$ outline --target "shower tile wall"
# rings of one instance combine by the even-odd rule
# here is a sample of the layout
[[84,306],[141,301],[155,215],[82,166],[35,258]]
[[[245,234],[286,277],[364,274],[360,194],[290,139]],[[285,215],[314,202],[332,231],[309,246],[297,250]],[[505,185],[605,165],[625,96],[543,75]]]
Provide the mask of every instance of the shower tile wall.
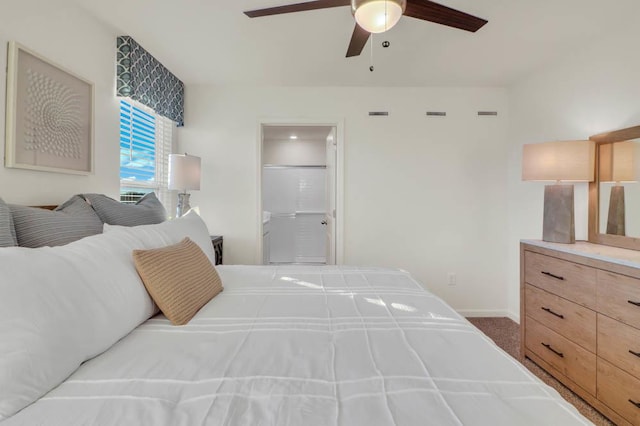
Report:
[[326,169],[322,168],[289,167],[283,168],[266,166],[263,172],[263,209],[272,213],[270,228],[270,263],[326,263],[326,253],[325,228],[321,223],[324,218],[325,208]]

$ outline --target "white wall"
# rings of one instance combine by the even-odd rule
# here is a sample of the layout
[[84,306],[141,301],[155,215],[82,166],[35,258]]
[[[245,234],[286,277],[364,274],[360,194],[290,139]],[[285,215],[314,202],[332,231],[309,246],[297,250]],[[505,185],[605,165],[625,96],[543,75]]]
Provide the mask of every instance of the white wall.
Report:
[[0,135],[5,133],[5,111],[6,45],[9,40],[15,40],[56,63],[95,83],[95,173],[90,176],[82,176],[12,169],[0,166],[0,195],[6,202],[22,204],[59,204],[74,194],[84,192],[97,192],[117,196],[119,189],[118,102],[115,96],[115,32],[76,7],[68,6],[65,0],[48,1],[30,0],[2,2],[0,17],[0,67],[3,71],[0,86]]
[[[509,309],[515,316],[519,316],[519,240],[525,238],[540,239],[542,234],[543,183],[521,182],[521,153],[523,144],[566,139],[581,139],[602,132],[640,124],[640,80],[637,73],[640,68],[640,57],[636,54],[640,28],[636,26],[624,29],[594,43],[586,45],[582,50],[575,52],[548,66],[511,88],[509,92],[510,127],[509,134],[508,209],[509,213],[508,232],[508,260]],[[587,184],[578,184],[576,188],[576,239],[587,239],[588,201]]]
[[326,140],[265,140],[263,144],[263,156],[262,160],[263,164],[276,165],[326,165]]
[[[251,88],[187,86],[186,124],[180,132],[182,149],[202,157],[203,178],[201,190],[192,193],[192,205],[198,205],[212,233],[225,235],[225,260],[230,263],[257,264],[258,200],[257,187],[258,157],[257,159],[259,119],[344,119],[344,154],[345,264],[374,265],[404,268],[458,309],[503,313],[507,305],[506,258],[507,96],[505,90],[486,88]],[[458,286],[446,287],[447,272],[457,272]],[[390,117],[368,117],[368,110],[388,110]],[[478,110],[498,110],[499,117],[477,117]],[[447,111],[448,117],[426,117],[426,110]]]
[[[501,313],[506,309],[517,318],[519,310],[519,239],[541,237],[543,184],[520,181],[521,145],[556,139],[585,138],[598,132],[640,124],[640,57],[634,53],[640,29],[631,26],[538,70],[509,89],[449,88],[248,88],[187,86],[186,127],[180,130],[183,150],[203,157],[203,189],[192,194],[193,205],[199,204],[212,233],[225,234],[225,258],[232,263],[257,263],[257,135],[260,118],[327,118],[345,121],[345,263],[379,265],[405,268],[458,309]],[[80,176],[0,168],[0,196],[9,202],[27,204],[57,204],[75,193],[92,191],[118,196],[118,102],[115,96],[115,37],[118,33],[65,0],[17,0],[3,3],[0,18],[0,46],[3,53],[8,40],[15,40],[96,83],[95,175]],[[576,237],[586,239],[587,207],[586,185],[579,185],[576,194]],[[4,135],[5,87],[0,83],[0,133]],[[447,110],[447,118],[425,118],[425,110]],[[476,110],[500,110],[499,117],[478,118]],[[446,287],[448,272],[458,273],[458,286]],[[389,110],[388,118],[366,116],[369,110]],[[0,69],[6,69],[6,54],[1,54]]]

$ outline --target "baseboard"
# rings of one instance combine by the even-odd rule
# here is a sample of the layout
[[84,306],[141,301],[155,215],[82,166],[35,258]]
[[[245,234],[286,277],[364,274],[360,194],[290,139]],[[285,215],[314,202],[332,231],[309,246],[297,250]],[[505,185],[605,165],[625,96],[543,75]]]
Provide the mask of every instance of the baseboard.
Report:
[[465,317],[505,317],[509,318],[518,324],[520,321],[519,315],[516,315],[508,311],[504,310],[456,310],[459,314]]
[[519,324],[520,324],[520,315],[519,313],[515,314],[511,312],[507,312],[507,316],[515,322]]

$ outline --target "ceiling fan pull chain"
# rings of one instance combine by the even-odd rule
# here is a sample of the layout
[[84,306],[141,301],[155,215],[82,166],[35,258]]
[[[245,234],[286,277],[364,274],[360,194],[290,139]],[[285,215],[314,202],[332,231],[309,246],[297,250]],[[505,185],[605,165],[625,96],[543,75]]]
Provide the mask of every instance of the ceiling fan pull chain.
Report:
[[372,32],[371,36],[370,45],[370,64],[371,64],[369,69],[372,73],[374,71],[373,58],[373,51],[374,39],[374,35]]

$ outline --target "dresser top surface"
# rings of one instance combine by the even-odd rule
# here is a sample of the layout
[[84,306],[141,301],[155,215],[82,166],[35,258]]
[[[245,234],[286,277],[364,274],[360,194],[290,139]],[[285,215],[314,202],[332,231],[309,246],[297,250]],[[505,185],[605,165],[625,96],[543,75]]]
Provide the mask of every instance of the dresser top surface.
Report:
[[552,243],[539,240],[521,240],[521,243],[548,249],[569,254],[577,255],[630,267],[640,269],[640,251],[626,249],[591,243],[586,241],[578,241],[573,244]]

